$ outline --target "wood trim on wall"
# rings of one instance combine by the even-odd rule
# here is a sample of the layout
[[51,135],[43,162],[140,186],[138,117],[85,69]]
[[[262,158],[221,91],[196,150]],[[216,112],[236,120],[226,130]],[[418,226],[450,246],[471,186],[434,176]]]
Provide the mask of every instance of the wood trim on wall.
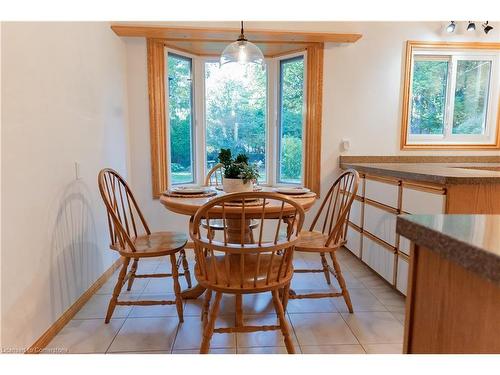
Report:
[[319,198],[320,192],[320,188],[321,150],[322,120],[323,84],[323,66],[324,46],[322,43],[307,48],[306,89],[306,93],[307,97],[306,102],[305,141],[304,180],[305,186],[315,192]]
[[152,183],[152,190],[153,198],[159,198],[162,192],[168,189],[167,156],[166,118],[165,85],[165,71],[164,42],[161,40],[147,38],[147,45],[148,90],[149,102],[150,134]]
[[500,43],[466,42],[435,42],[407,41],[406,45],[405,68],[404,72],[403,95],[401,127],[401,141],[400,150],[445,150],[449,149],[460,150],[488,150],[500,148],[500,98],[498,104],[496,127],[496,139],[494,144],[455,144],[451,143],[447,144],[408,144],[408,120],[410,108],[410,95],[412,60],[413,51],[415,48],[444,49],[452,49],[496,50],[500,49]]
[[[171,40],[194,40],[213,41],[227,43],[233,42],[240,32],[239,28],[174,27],[152,26],[127,25],[112,25],[111,28],[118,36],[155,38],[161,38]],[[354,43],[362,37],[362,34],[350,33],[335,33],[315,32],[293,31],[283,31],[259,29],[245,28],[245,35],[247,39],[253,42],[298,43],[322,43],[326,42],[339,43]]]
[[75,303],[71,306],[46,330],[41,337],[36,340],[26,351],[25,354],[39,354],[76,314],[88,301],[93,296],[97,290],[101,288],[104,284],[122,264],[122,259],[120,256],[109,268],[79,297]]

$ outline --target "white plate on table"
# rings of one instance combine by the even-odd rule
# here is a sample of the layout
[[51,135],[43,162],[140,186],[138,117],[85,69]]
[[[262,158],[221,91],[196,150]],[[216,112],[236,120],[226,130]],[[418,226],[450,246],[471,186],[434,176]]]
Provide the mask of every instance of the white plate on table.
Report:
[[181,194],[202,194],[207,193],[213,191],[213,189],[209,187],[203,186],[177,186],[173,188],[172,187],[171,192]]
[[294,186],[283,186],[281,187],[277,187],[273,188],[273,191],[278,193],[292,195],[296,195],[305,194],[311,191],[310,190],[310,189],[304,187]]

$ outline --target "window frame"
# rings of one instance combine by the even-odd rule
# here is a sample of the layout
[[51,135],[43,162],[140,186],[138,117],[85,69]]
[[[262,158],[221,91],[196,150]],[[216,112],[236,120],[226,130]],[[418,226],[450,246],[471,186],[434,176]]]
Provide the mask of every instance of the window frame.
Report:
[[[197,146],[196,121],[196,112],[197,106],[195,100],[195,60],[196,56],[186,53],[174,50],[167,47],[164,49],[165,63],[165,98],[166,132],[166,142],[168,146],[168,151],[166,152],[167,160],[167,171],[168,181],[170,181],[170,186],[177,185],[195,185],[200,177],[197,165]],[[168,55],[172,55],[183,60],[190,61],[191,75],[191,137],[191,160],[192,164],[191,168],[192,176],[192,181],[189,182],[173,183],[173,180],[171,170],[171,152],[170,147],[171,143],[170,134],[170,103],[169,99],[170,95],[170,91],[168,65]]]
[[[275,155],[274,176],[273,180],[275,185],[304,185],[305,165],[305,139],[306,133],[305,129],[306,125],[307,95],[307,53],[303,51],[298,53],[283,55],[276,59],[277,74],[276,72],[277,80],[277,88],[276,113],[276,128],[275,133],[276,139],[275,146]],[[304,71],[303,80],[303,92],[302,115],[302,132],[301,136],[302,141],[301,180],[299,183],[287,182],[281,180],[280,175],[280,163],[279,165],[281,154],[281,124],[282,102],[282,65],[285,63],[300,59],[301,57],[303,60]]]
[[[146,37],[147,47],[147,69],[151,165],[151,186],[153,199],[158,199],[169,186],[167,158],[168,151],[167,138],[165,80],[165,48],[173,47],[166,38]],[[305,148],[303,165],[304,171],[303,176],[304,186],[310,189],[320,197],[321,189],[321,168],[323,81],[324,42],[309,42],[293,52],[307,51],[307,55],[306,74],[305,73],[306,87],[305,92],[306,100],[304,129],[305,129],[304,143]],[[195,125],[197,134],[203,133],[203,127],[199,125],[204,123],[203,114],[198,104],[203,102],[200,98],[200,90],[194,88],[196,112]],[[199,57],[213,56],[213,54],[204,54],[200,52],[189,51],[179,48],[170,49]],[[198,178],[205,174],[205,161],[197,160],[196,165]],[[199,59],[195,59],[194,76],[201,74]],[[275,58],[286,54],[276,54],[267,58]],[[276,95],[276,91],[269,94]]]
[[[500,83],[500,43],[430,42],[424,42],[408,41],[406,51],[406,63],[404,76],[401,131],[401,150],[433,149],[466,149],[471,150],[500,149]],[[420,56],[427,56],[448,61],[447,90],[443,128],[443,135],[410,135],[409,129],[412,104],[412,88],[414,61]],[[455,96],[457,61],[467,59],[485,59],[491,61],[491,67],[490,74],[485,134],[481,135],[452,134],[453,122],[453,111]]]

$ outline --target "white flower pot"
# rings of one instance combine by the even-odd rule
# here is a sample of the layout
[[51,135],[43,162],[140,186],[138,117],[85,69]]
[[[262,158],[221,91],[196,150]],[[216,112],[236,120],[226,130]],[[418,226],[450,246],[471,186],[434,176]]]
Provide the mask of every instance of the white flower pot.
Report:
[[224,192],[228,193],[245,192],[252,192],[253,190],[253,184],[250,180],[245,183],[243,179],[223,178],[223,188]]

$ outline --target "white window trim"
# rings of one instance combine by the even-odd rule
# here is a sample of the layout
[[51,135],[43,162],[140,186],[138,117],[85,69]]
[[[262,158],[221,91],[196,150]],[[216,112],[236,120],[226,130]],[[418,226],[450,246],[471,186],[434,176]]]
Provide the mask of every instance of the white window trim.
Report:
[[[166,129],[166,139],[168,147],[170,147],[169,94],[168,89],[168,52],[192,59],[193,99],[193,117],[194,121],[193,128],[193,163],[194,183],[181,185],[202,185],[208,170],[206,164],[206,132],[205,115],[206,111],[205,104],[205,62],[219,61],[217,58],[211,57],[198,56],[166,47],[164,51],[165,57],[165,69],[167,78],[165,83]],[[280,61],[299,56],[304,56],[304,87],[302,136],[303,144],[302,161],[301,184],[304,184],[305,150],[305,130],[307,93],[306,89],[307,75],[307,55],[306,50],[273,58],[266,58],[267,72],[266,135],[266,182],[260,185],[268,186],[293,185],[289,183],[277,183],[277,163],[279,159],[277,141],[279,126],[278,121],[280,80],[279,73],[279,67]],[[172,184],[170,150],[167,154],[168,179],[170,188]]]
[[[500,52],[496,51],[475,51],[459,50],[455,51],[443,50],[414,50],[411,61],[410,88],[409,106],[407,122],[407,145],[491,145],[495,144],[497,136],[497,126],[498,106],[500,91]],[[420,57],[432,57],[438,60],[449,61],[448,72],[447,91],[445,108],[444,135],[431,135],[411,134],[410,130],[411,120],[411,108],[413,89],[413,84],[414,62]],[[456,73],[457,61],[465,59],[472,60],[486,60],[491,61],[491,66],[485,125],[485,133],[480,135],[452,135],[454,101],[455,97]]]

